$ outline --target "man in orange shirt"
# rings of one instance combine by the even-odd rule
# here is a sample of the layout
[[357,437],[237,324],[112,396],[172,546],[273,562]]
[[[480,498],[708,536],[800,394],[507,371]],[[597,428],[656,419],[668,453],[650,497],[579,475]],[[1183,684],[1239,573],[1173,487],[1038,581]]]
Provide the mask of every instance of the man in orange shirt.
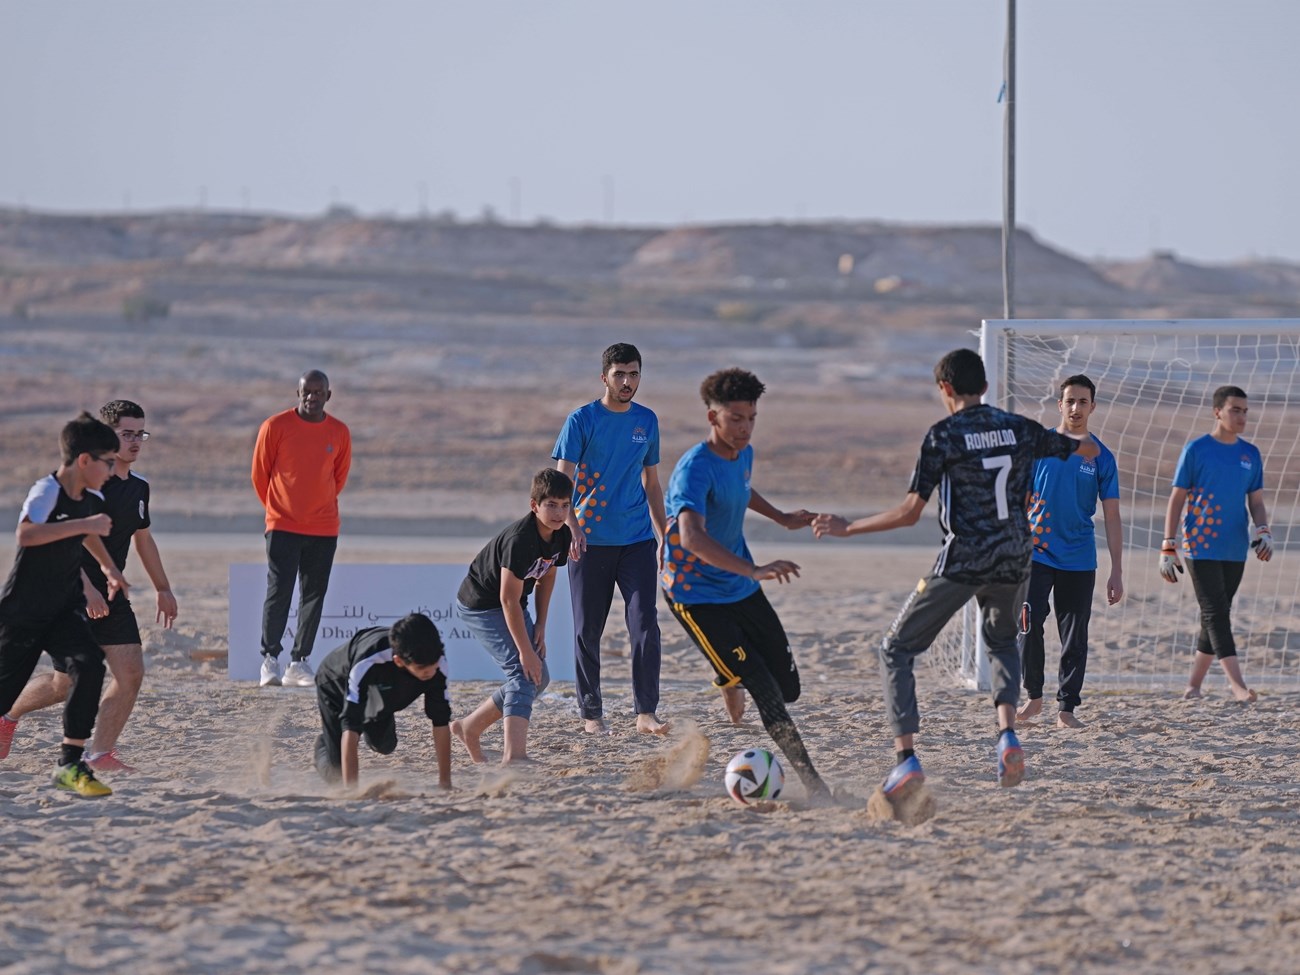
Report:
[[[252,483],[266,511],[266,541],[269,567],[267,593],[263,611],[260,686],[313,686],[315,674],[308,661],[315,641],[340,529],[338,497],[346,482],[352,457],[348,426],[324,412],[331,393],[327,376],[319,370],[310,370],[301,376],[297,391],[298,405],[268,418],[259,429],[252,462]],[[290,665],[282,677],[279,660],[295,583],[300,585],[300,603]]]

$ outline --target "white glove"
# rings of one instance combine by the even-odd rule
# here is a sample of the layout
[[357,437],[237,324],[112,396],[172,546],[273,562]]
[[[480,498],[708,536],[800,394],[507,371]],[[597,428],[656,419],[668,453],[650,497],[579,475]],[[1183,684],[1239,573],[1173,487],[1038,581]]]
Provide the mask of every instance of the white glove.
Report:
[[1270,561],[1273,550],[1273,546],[1270,529],[1267,525],[1256,525],[1254,532],[1254,537],[1250,545],[1255,551],[1256,557],[1261,561]]
[[1177,575],[1184,572],[1184,568],[1179,560],[1173,539],[1165,539],[1161,551],[1159,562],[1159,573],[1168,582],[1173,583],[1177,582]]

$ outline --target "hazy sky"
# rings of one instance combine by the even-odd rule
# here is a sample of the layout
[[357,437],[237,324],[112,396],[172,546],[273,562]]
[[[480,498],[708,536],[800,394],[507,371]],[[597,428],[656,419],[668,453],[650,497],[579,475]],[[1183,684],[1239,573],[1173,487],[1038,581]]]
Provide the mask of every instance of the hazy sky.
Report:
[[[504,219],[645,223],[861,218],[934,223],[999,223],[1001,214],[1005,0],[748,0],[457,0],[302,0],[0,0],[0,132],[0,205],[99,211],[192,207],[319,213],[333,203],[403,215],[448,209],[472,219],[489,206]],[[1270,255],[1300,262],[1300,209],[1297,191],[1300,1],[1284,0],[1019,0],[1018,211],[1021,225],[1077,256],[1134,257],[1160,247],[1206,262]]]

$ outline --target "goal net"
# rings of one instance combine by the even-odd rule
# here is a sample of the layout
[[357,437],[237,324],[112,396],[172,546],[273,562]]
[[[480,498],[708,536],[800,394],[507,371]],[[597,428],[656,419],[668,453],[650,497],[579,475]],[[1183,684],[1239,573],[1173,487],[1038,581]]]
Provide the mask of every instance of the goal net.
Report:
[[[1233,632],[1248,685],[1300,689],[1300,575],[1292,570],[1288,553],[1292,515],[1300,485],[1300,390],[1294,381],[1300,361],[1300,320],[1016,320],[983,322],[980,344],[990,382],[986,401],[1054,427],[1061,421],[1056,404],[1062,379],[1082,372],[1097,385],[1097,405],[1088,427],[1116,456],[1124,537],[1124,599],[1107,607],[1104,596],[1110,565],[1099,504],[1097,516],[1098,568],[1091,623],[1086,686],[1184,686],[1199,630],[1199,609],[1187,575],[1171,586],[1160,577],[1156,568],[1174,470],[1184,443],[1212,430],[1211,398],[1215,387],[1232,384],[1247,391],[1251,411],[1245,437],[1260,449],[1264,462],[1264,493],[1276,551],[1268,564],[1250,557],[1233,608]],[[973,602],[951,622],[933,648],[933,663],[971,687],[987,688],[987,660],[978,639],[978,622]],[[1054,615],[1046,623],[1046,699],[1054,696],[1059,648]],[[1213,667],[1206,686],[1214,691],[1224,686],[1219,667]]]

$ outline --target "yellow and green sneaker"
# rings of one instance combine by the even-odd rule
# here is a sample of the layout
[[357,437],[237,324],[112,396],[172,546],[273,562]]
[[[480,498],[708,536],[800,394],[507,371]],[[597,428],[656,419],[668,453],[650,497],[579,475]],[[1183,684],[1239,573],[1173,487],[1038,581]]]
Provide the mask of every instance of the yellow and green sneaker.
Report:
[[82,761],[60,766],[55,773],[52,780],[55,787],[61,790],[73,792],[85,798],[96,798],[111,795],[112,791],[109,787],[96,779],[92,770]]

